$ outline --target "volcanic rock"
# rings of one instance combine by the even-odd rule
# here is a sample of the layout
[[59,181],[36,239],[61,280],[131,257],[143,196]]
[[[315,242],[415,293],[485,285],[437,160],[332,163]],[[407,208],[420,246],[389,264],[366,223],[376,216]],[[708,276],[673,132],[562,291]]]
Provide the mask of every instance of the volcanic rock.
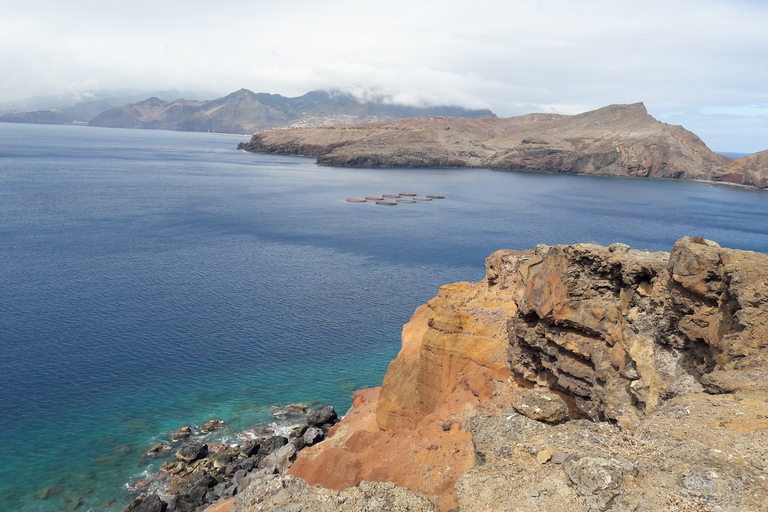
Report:
[[241,452],[247,457],[249,457],[253,455],[259,451],[262,442],[258,439],[250,439],[242,444],[240,447]]
[[189,438],[192,434],[192,430],[190,426],[183,426],[178,429],[170,434],[169,439],[173,442],[177,442]]
[[307,425],[312,426],[321,427],[327,424],[334,424],[338,418],[337,414],[332,406],[325,406],[327,407],[312,410],[308,413],[307,420]]
[[176,502],[175,510],[182,512],[194,512],[199,506],[207,501],[205,497],[209,490],[218,484],[219,482],[204,470],[198,470],[193,476],[191,480],[182,488],[178,495]]
[[279,448],[287,444],[288,443],[288,439],[282,436],[272,436],[262,442],[257,454],[265,456],[272,453]]
[[534,420],[543,421],[550,423],[558,423],[568,416],[568,407],[564,400],[554,393],[546,389],[539,388],[521,391],[512,397],[512,406],[520,413]]
[[154,456],[159,456],[164,454],[169,451],[170,451],[170,447],[163,443],[157,443],[148,450],[147,455]]
[[123,509],[123,512],[165,512],[167,508],[167,504],[158,496],[153,494],[148,496],[135,499],[130,505]]
[[224,421],[217,419],[210,419],[203,424],[200,428],[201,432],[208,433],[220,429],[224,426]]
[[177,460],[188,463],[204,458],[208,455],[208,447],[206,444],[198,442],[192,442],[182,447],[176,452],[175,457]]
[[310,446],[324,440],[325,434],[322,429],[315,427],[309,427],[304,433],[302,438],[306,446]]

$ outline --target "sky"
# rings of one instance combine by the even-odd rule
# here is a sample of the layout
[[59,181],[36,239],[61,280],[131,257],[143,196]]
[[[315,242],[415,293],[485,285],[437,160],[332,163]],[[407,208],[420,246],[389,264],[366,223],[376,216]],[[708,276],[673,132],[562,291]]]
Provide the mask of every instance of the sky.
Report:
[[572,115],[611,104],[643,102],[651,115],[666,123],[679,124],[698,134],[712,150],[748,153],[768,149],[768,1],[674,0],[481,0],[465,1],[443,0],[130,0],[0,0],[0,103],[41,96],[109,89],[185,90],[218,97],[241,88],[293,97],[318,89],[340,89],[364,98],[417,105],[458,105],[471,108],[489,108],[501,118],[538,111]]

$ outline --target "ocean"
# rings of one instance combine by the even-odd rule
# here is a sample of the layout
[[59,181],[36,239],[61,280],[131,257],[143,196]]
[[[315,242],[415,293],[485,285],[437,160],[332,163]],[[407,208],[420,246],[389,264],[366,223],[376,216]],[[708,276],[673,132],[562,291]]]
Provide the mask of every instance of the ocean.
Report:
[[[273,422],[273,407],[298,402],[314,405],[330,404],[343,414],[355,389],[380,385],[389,361],[398,354],[401,330],[417,306],[434,297],[442,284],[484,278],[484,258],[499,248],[528,249],[539,243],[624,242],[637,249],[667,250],[683,235],[707,237],[727,247],[768,252],[768,192],[699,183],[553,175],[477,170],[352,169],[315,166],[313,159],[252,154],[234,150],[243,138],[197,133],[0,123],[0,432],[5,446],[0,455],[0,510],[49,511],[69,510],[120,511],[132,500],[125,485],[156,469],[162,461],[144,457],[147,449],[184,424],[198,425],[215,416],[228,424],[214,439],[235,442],[240,430]],[[347,202],[346,198],[402,192],[445,195],[445,199],[389,207]]]

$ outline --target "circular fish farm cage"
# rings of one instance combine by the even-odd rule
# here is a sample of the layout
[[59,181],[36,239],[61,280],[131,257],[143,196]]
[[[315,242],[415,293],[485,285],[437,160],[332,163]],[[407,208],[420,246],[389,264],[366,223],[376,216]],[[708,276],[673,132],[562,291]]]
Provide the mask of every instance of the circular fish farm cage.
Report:
[[379,196],[366,196],[365,199],[367,200],[382,201],[383,199],[383,197]]
[[429,197],[415,197],[412,199],[419,201],[430,201],[433,199]]
[[388,201],[376,201],[376,203],[374,204],[380,205],[393,206],[398,204],[396,202]]
[[413,199],[397,199],[396,202],[399,203],[416,203],[417,201]]
[[382,194],[382,197],[385,198],[398,198],[401,196],[398,194]]
[[349,202],[362,203],[366,202],[366,199],[360,198],[347,198],[346,201]]
[[430,199],[444,199],[445,197],[446,196],[436,195],[427,195],[426,197]]
[[418,194],[414,193],[410,193],[411,192],[407,193],[401,193],[398,195],[403,196],[415,196]]

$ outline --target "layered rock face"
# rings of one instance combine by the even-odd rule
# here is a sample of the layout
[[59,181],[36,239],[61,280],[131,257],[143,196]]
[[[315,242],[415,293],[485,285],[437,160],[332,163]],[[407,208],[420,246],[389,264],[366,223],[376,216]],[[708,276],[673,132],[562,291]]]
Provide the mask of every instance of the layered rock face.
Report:
[[[551,512],[582,511],[768,511],[768,255],[722,248],[708,240],[686,237],[677,242],[670,253],[632,250],[626,245],[539,246],[529,251],[500,250],[486,259],[487,275],[481,283],[458,283],[442,287],[437,298],[420,307],[403,330],[403,348],[387,373],[382,388],[357,392],[352,409],[323,442],[303,451],[289,473],[334,489],[368,485],[365,481],[392,482],[429,499],[445,512],[459,505],[461,512],[495,510]],[[290,480],[265,485],[294,488]],[[331,492],[315,486],[315,494]],[[380,499],[372,490],[367,499]]]
[[254,135],[249,143],[241,143],[237,148],[254,152],[314,156],[320,165],[349,166],[478,168],[631,177],[725,181],[764,188],[768,183],[758,176],[768,175],[765,159],[755,158],[751,163],[735,164],[731,159],[713,152],[694,134],[681,127],[659,122],[648,114],[642,103],[627,105],[614,105],[577,115],[531,114],[510,118],[463,119],[446,117],[423,117],[390,122],[269,131]]
[[768,188],[768,150],[746,156],[735,161],[717,171],[713,179],[717,181],[721,181],[760,188]]
[[[765,255],[724,249],[707,240],[685,238],[675,245],[671,254],[635,252],[620,244],[605,248],[581,244],[568,247],[539,247],[533,257],[523,256],[519,274],[524,293],[517,314],[507,322],[510,339],[509,363],[515,373],[534,383],[567,393],[574,398],[582,410],[594,419],[633,419],[643,412],[653,412],[665,399],[702,391],[717,392],[737,386],[732,370],[751,363],[768,348],[768,311],[765,307],[765,279],[756,278],[768,265]],[[503,253],[495,258],[520,261],[519,254]]]

